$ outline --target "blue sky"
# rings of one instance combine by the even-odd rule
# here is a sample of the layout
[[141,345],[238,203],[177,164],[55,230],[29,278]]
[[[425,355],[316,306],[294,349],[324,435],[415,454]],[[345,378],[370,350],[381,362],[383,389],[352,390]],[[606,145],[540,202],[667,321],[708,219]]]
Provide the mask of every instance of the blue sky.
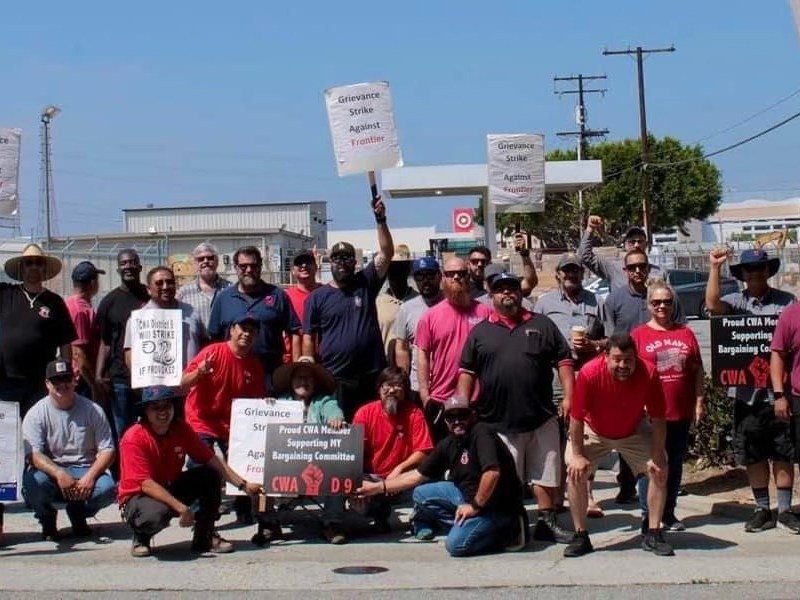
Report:
[[[370,226],[366,177],[337,178],[322,95],[324,87],[386,78],[391,83],[400,140],[407,165],[484,162],[486,133],[543,132],[549,149],[574,144],[554,134],[574,127],[574,97],[553,95],[553,75],[606,73],[607,96],[589,96],[589,126],[610,129],[609,140],[639,135],[635,63],[627,57],[602,57],[603,48],[676,46],[677,53],[652,55],[645,62],[649,129],[692,143],[726,128],[799,89],[800,47],[787,0],[539,1],[405,0],[401,2],[231,1],[54,2],[14,2],[5,8],[0,47],[3,62],[0,125],[23,128],[22,187],[22,229],[25,234],[36,228],[38,216],[40,139],[38,114],[50,102],[64,110],[53,122],[53,159],[59,233],[66,234],[120,231],[121,208],[268,201],[327,200],[332,230]],[[797,146],[800,119],[761,139],[714,159],[723,172],[727,200],[800,195]],[[393,200],[388,208],[391,225],[449,227],[452,207],[474,205],[473,199]],[[703,141],[708,151],[733,143],[800,110],[800,94],[738,128]]]

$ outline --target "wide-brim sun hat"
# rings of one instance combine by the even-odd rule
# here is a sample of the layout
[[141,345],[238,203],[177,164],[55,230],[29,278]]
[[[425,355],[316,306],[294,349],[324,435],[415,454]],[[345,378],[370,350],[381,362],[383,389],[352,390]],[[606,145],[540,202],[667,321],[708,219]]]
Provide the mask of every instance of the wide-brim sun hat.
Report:
[[765,250],[759,249],[744,250],[740,256],[739,263],[734,265],[730,265],[730,271],[733,276],[740,281],[744,281],[743,271],[744,267],[759,267],[764,265],[768,265],[769,277],[775,276],[780,266],[780,259],[776,257],[770,258]]
[[7,276],[16,281],[22,281],[22,265],[24,260],[28,258],[42,258],[45,262],[45,272],[44,279],[45,281],[53,278],[60,273],[62,267],[62,263],[58,258],[45,254],[40,246],[32,243],[25,246],[21,254],[8,259],[5,263],[4,270]]
[[306,369],[310,370],[315,383],[314,391],[315,395],[320,394],[331,395],[335,393],[338,387],[335,379],[329,371],[315,362],[312,357],[302,356],[295,362],[283,365],[274,371],[273,378],[273,382],[274,394],[279,395],[292,392],[292,380],[295,374],[298,369]]

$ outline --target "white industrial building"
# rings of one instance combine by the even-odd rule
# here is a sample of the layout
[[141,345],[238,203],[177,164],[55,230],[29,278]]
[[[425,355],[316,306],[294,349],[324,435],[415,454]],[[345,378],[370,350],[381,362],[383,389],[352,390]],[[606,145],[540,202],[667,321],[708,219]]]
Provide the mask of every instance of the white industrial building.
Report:
[[779,230],[785,230],[797,233],[800,228],[800,198],[796,197],[779,201],[772,201],[755,199],[739,202],[727,202],[721,204],[717,213],[706,220],[703,225],[703,242],[729,242],[744,238],[753,237]]

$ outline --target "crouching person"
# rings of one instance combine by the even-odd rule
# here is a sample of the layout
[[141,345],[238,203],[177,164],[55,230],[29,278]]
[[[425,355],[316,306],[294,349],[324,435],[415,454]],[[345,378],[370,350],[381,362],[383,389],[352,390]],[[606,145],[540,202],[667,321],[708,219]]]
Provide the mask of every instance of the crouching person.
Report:
[[[141,403],[143,416],[138,423],[128,429],[120,442],[121,472],[118,496],[124,519],[133,531],[132,557],[144,557],[152,555],[151,538],[167,526],[172,518],[178,517],[180,526],[194,528],[191,550],[195,552],[227,553],[233,551],[233,545],[221,537],[213,527],[221,503],[221,484],[223,479],[249,494],[263,493],[262,485],[245,480],[224,464],[185,422],[175,419],[175,400],[180,398],[178,388],[156,386],[143,389]],[[200,466],[182,471],[187,456]],[[199,507],[196,513],[190,507],[195,501]]]
[[[417,486],[413,493],[414,510],[411,523],[418,540],[432,540],[437,532],[447,532],[446,548],[451,556],[460,557],[501,550],[508,547],[524,545],[527,528],[523,503],[523,488],[516,472],[514,461],[505,445],[487,424],[478,422],[466,398],[453,397],[444,403],[444,418],[450,434],[438,444],[417,468],[392,478],[377,482],[365,481],[357,492],[364,496],[393,494]],[[448,480],[442,480],[448,472]]]
[[46,368],[46,386],[48,395],[37,402],[25,416],[22,427],[28,467],[24,473],[22,493],[42,525],[42,539],[58,540],[59,536],[55,503],[66,503],[66,511],[75,537],[90,537],[91,532],[86,519],[112,503],[116,495],[116,485],[107,470],[116,456],[110,426],[101,408],[90,400],[75,393],[76,382],[70,363],[63,360],[49,362]]

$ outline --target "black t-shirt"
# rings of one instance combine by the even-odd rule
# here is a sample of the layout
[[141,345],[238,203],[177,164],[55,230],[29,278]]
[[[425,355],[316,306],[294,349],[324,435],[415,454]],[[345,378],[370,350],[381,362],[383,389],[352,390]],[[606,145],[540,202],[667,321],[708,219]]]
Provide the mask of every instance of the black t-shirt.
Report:
[[63,299],[55,293],[45,289],[39,295],[27,294],[34,300],[32,304],[19,284],[0,283],[0,360],[3,376],[13,379],[26,379],[43,382],[47,363],[55,359],[57,350],[60,346],[71,343],[77,337],[71,317]]
[[506,433],[515,433],[533,431],[555,415],[552,386],[553,370],[559,362],[571,360],[571,352],[567,342],[554,322],[546,316],[526,312],[523,320],[512,329],[500,322],[495,313],[471,330],[462,352],[460,366],[464,370],[474,373],[480,383],[480,391],[475,408],[480,420],[494,425],[497,430]]
[[463,438],[458,438],[452,434],[439,442],[434,449],[418,467],[418,471],[427,478],[440,481],[449,470],[448,480],[453,482],[461,492],[467,502],[473,501],[483,472],[492,467],[500,467],[500,479],[484,509],[513,516],[520,512],[523,500],[523,487],[517,475],[514,460],[507,448],[490,426],[476,421]]
[[130,374],[124,360],[124,339],[126,324],[132,311],[139,309],[150,299],[146,288],[143,284],[138,284],[129,290],[118,287],[107,294],[100,303],[97,313],[97,320],[100,331],[102,342],[110,347],[110,354],[106,364],[105,376],[112,380],[130,383]]

